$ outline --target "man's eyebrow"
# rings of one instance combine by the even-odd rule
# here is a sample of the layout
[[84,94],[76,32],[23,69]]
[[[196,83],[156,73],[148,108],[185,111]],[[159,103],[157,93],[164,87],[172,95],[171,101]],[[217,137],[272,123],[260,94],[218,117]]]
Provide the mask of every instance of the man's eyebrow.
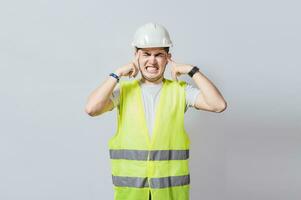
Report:
[[[158,52],[160,53],[154,54],[156,55],[165,54],[162,52]],[[148,52],[148,51],[143,51],[143,53],[151,54]]]

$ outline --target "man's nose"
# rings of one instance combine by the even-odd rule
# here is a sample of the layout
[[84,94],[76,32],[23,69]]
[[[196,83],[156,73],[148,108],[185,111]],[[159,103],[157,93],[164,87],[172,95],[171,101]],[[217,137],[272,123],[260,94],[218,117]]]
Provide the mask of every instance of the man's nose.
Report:
[[156,64],[157,61],[155,56],[150,56],[149,59],[149,63],[152,64]]

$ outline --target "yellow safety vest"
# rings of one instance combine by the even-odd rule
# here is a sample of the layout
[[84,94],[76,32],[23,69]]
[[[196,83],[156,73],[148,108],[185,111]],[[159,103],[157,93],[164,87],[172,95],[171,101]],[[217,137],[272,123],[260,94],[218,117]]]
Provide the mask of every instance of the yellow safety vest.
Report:
[[120,81],[120,102],[117,113],[118,121],[118,128],[115,134],[109,141],[110,156],[112,175],[112,179],[114,186],[114,200],[149,200],[149,191],[153,200],[189,200],[190,183],[189,168],[189,152],[190,140],[184,128],[185,94],[186,81],[175,81],[167,79],[163,79],[163,83],[155,114],[155,122],[152,137],[148,133],[143,104],[142,93],[138,80],[126,81]]

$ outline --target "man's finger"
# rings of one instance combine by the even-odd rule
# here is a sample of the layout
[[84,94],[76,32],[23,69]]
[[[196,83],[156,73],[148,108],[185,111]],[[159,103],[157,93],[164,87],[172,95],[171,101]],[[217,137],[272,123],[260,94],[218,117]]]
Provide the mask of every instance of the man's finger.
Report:
[[175,61],[170,58],[168,58],[169,61],[174,63]]
[[135,70],[133,74],[134,77],[136,77],[137,73],[138,75],[139,69],[139,64],[140,52],[139,50],[136,54],[134,61],[134,66]]
[[172,77],[173,80],[178,81],[177,76],[177,72],[176,71],[172,69],[171,73]]
[[137,69],[134,75],[134,77],[136,77],[138,73],[138,71]]
[[141,67],[139,65],[140,52],[139,49],[136,55],[135,60],[134,62],[137,68]]
[[131,75],[133,77],[135,77],[135,75],[137,71],[137,70],[136,66],[133,66],[133,71]]
[[129,71],[128,73],[128,77],[131,78],[131,75],[132,71]]
[[136,77],[139,72],[139,68],[136,68],[135,66],[135,70],[134,77]]

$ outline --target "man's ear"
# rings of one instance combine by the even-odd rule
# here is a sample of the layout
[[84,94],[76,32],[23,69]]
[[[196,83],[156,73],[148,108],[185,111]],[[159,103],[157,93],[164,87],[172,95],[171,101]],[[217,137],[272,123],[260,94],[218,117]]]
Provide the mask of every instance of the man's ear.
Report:
[[135,57],[137,54],[140,50],[141,49],[137,50],[135,48],[134,55]]
[[172,54],[170,53],[169,54],[168,52],[167,57],[169,60],[172,56]]

